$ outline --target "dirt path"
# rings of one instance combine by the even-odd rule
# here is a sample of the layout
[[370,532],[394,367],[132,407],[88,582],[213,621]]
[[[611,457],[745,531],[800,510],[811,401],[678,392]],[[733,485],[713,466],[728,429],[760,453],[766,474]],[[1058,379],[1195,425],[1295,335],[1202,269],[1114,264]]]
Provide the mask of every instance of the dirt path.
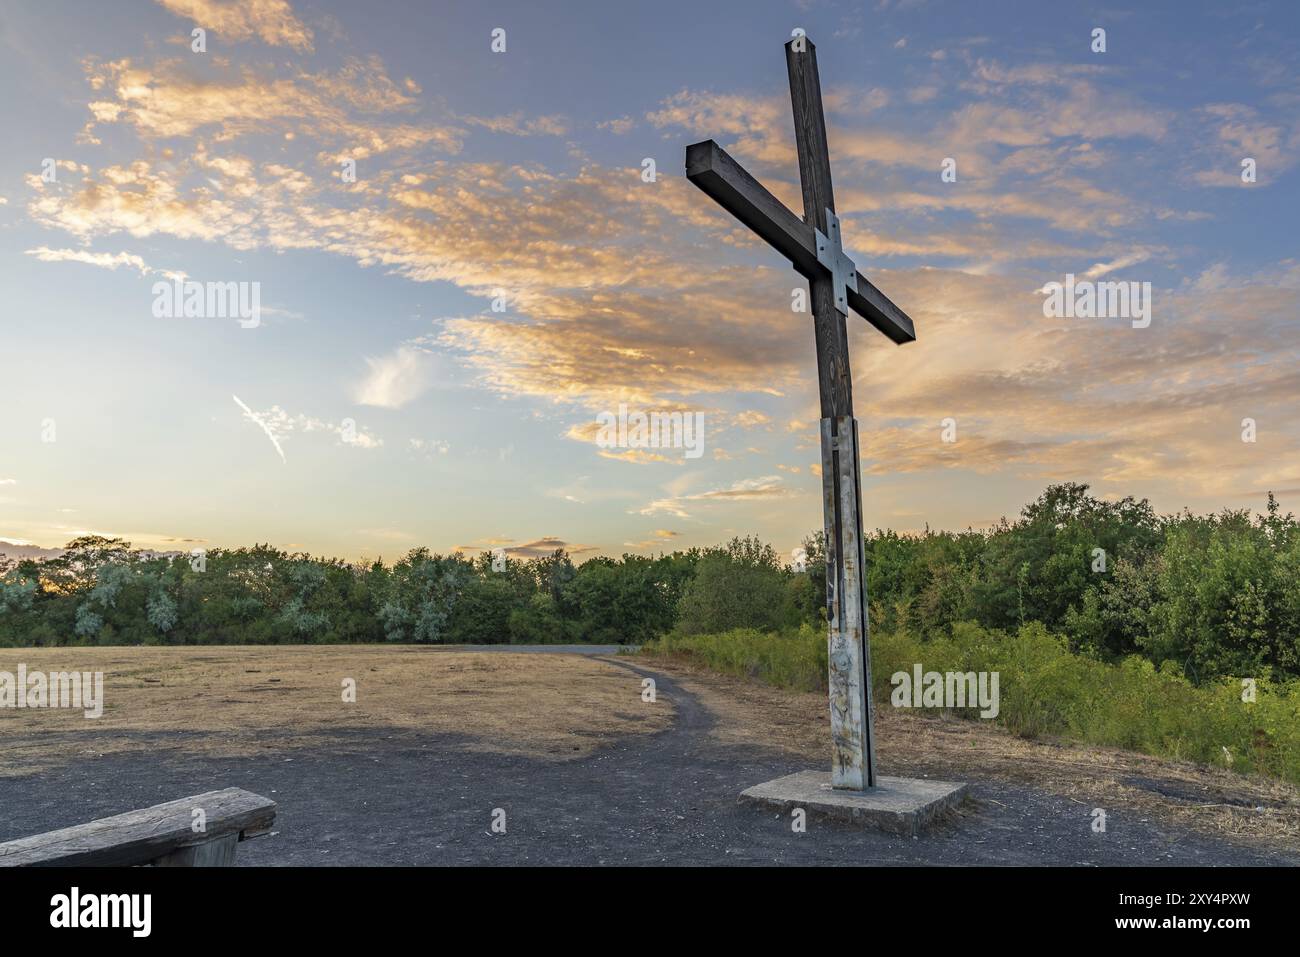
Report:
[[[916,840],[811,819],[806,833],[792,833],[789,817],[737,804],[742,787],[809,766],[801,756],[719,736],[718,716],[665,670],[641,661],[605,659],[657,683],[658,701],[676,710],[666,731],[619,737],[585,756],[563,760],[471,750],[456,735],[399,728],[335,730],[317,748],[282,749],[267,732],[262,752],[231,758],[205,752],[119,750],[60,763],[36,774],[0,777],[0,841],[216,788],[235,785],[272,797],[281,804],[276,835],[242,845],[239,862],[244,865],[671,864],[1013,864],[1106,865],[1175,864],[1300,864],[1297,848],[1254,846],[1174,827],[1117,808],[1109,814],[1106,834],[1092,833],[1090,808],[1064,796],[1022,784],[971,779],[974,801],[946,824]],[[491,833],[495,808],[506,811],[506,834]]]

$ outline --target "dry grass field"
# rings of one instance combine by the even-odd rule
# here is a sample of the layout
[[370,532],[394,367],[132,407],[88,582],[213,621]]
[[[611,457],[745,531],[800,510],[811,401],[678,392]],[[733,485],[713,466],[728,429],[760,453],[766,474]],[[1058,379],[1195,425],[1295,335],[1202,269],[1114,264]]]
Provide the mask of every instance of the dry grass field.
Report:
[[[79,709],[0,709],[0,775],[24,774],[86,754],[171,748],[234,756],[269,748],[283,750],[318,745],[342,729],[372,729],[377,736],[408,729],[457,735],[462,747],[561,759],[585,756],[604,742],[621,735],[652,733],[672,722],[671,704],[643,705],[637,676],[600,660],[576,655],[462,652],[407,646],[221,646],[217,647],[0,649],[0,670],[15,673],[21,661],[31,671],[101,671],[104,676],[104,711],[99,719],[88,720]],[[343,701],[343,680],[356,680],[356,703]]]

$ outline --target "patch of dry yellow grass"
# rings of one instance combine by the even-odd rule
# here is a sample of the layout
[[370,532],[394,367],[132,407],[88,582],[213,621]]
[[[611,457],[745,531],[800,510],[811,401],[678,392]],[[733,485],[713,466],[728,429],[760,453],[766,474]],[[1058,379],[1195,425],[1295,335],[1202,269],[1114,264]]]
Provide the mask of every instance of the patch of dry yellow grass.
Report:
[[[96,671],[104,673],[104,712],[93,721],[70,709],[0,709],[0,774],[24,774],[83,755],[176,747],[189,751],[236,756],[268,748],[285,749],[320,745],[325,738],[358,728],[457,734],[465,748],[556,758],[582,757],[618,735],[651,733],[672,723],[673,711],[665,701],[652,708],[641,703],[640,677],[609,663],[577,655],[496,652],[476,653],[407,646],[220,646],[216,647],[140,647],[0,649],[0,671],[16,672],[20,661],[31,671]],[[356,681],[356,703],[343,701],[343,679]]]

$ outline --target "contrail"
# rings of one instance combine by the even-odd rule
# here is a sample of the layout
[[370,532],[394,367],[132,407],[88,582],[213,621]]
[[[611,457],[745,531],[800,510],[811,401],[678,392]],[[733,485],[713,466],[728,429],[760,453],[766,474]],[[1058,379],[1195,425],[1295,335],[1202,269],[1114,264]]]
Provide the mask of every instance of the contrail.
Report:
[[237,397],[232,394],[234,401],[243,409],[245,416],[260,426],[270,440],[281,458],[283,463],[287,465],[287,460],[281,447],[276,437],[264,420]]

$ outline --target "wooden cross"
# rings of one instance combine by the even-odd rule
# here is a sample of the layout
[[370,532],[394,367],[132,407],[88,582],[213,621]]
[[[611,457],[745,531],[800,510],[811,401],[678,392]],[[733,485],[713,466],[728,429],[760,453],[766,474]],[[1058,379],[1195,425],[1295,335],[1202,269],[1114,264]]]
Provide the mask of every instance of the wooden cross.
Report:
[[861,520],[858,430],[853,414],[846,321],[850,308],[899,345],[916,339],[912,320],[856,270],[844,252],[835,209],[815,46],[803,35],[785,43],[805,215],[800,220],[712,140],[690,145],[686,151],[687,179],[788,258],[810,284],[817,355],[821,416],[821,444],[827,578],[829,689],[832,738],[832,784],[834,788],[860,790],[876,786],[864,549]]

